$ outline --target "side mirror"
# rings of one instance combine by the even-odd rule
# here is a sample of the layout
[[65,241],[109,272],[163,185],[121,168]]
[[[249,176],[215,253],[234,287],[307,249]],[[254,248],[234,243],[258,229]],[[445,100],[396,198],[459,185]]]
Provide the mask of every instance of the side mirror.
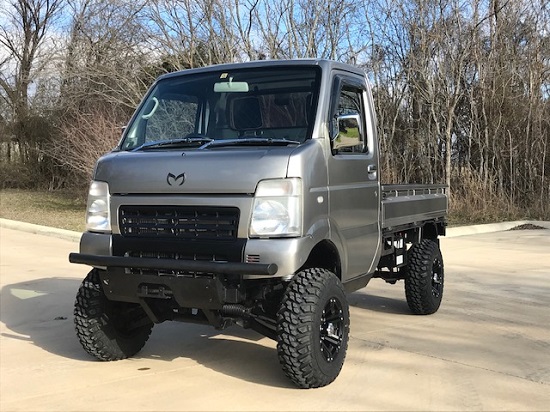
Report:
[[349,114],[345,115],[337,116],[334,122],[334,129],[338,129],[333,131],[332,148],[334,150],[344,148],[357,146],[361,144],[362,128],[361,118],[359,114]]

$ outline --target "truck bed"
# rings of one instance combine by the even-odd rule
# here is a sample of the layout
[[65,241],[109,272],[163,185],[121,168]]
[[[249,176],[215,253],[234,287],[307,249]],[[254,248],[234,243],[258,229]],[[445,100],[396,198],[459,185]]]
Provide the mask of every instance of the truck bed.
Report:
[[404,185],[397,185],[385,184],[381,186],[382,198],[381,207],[382,217],[381,222],[383,230],[393,229],[397,227],[423,221],[444,218],[447,213],[447,206],[448,200],[446,192],[447,185],[406,184]]

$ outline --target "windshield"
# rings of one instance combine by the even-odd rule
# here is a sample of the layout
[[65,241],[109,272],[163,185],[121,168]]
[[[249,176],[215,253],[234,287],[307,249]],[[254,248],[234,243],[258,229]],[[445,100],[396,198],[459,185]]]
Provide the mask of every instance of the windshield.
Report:
[[211,147],[227,147],[228,145],[213,145],[211,141],[244,139],[258,144],[272,140],[284,140],[301,143],[311,137],[319,83],[319,69],[315,67],[271,67],[225,71],[217,71],[173,77],[159,81],[143,103],[133,121],[129,126],[121,146],[121,150],[185,147],[199,147],[208,143]]

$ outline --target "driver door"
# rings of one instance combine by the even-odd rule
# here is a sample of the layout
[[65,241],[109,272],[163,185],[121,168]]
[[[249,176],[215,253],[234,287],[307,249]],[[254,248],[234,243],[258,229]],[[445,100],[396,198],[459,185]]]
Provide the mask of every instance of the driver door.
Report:
[[338,122],[337,116],[359,115],[361,123],[356,142],[347,142],[348,146],[333,150],[328,160],[329,198],[330,217],[334,235],[340,238],[344,253],[342,257],[342,278],[344,282],[366,273],[372,272],[375,259],[377,255],[380,242],[379,211],[380,203],[379,199],[378,160],[377,150],[373,147],[375,139],[367,133],[374,133],[374,123],[371,118],[366,119],[365,113],[371,113],[367,92],[367,86],[354,78],[336,74],[333,86],[330,120],[333,148],[340,145],[336,142],[342,135],[337,130],[344,122]]

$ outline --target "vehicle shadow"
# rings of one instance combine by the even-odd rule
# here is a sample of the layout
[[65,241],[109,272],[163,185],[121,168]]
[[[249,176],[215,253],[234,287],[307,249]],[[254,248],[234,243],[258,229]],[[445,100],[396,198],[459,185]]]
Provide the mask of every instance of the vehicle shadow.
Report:
[[251,330],[246,330],[237,326],[233,326],[221,332],[207,325],[184,324],[176,322],[165,322],[154,327],[152,336],[144,348],[135,358],[144,359],[170,361],[180,358],[192,359],[205,367],[223,374],[247,381],[273,387],[290,388],[295,388],[284,375],[278,362],[276,343]]
[[350,306],[382,313],[395,314],[409,315],[411,314],[404,296],[400,299],[390,298],[390,297],[367,294],[364,292],[356,292],[348,295],[348,301]]
[[81,282],[80,279],[52,277],[3,286],[0,295],[0,319],[7,328],[0,334],[5,338],[32,342],[47,351],[70,359],[83,360],[88,359],[83,351],[74,332],[73,321],[73,305],[77,290]]
[[[142,351],[136,355],[135,359],[163,361],[170,362],[180,358],[189,358],[208,368],[229,376],[269,386],[289,388],[293,387],[281,370],[278,361],[275,342],[270,340],[251,330],[245,330],[235,326],[221,332],[207,325],[186,324],[175,322],[167,322],[155,326],[148,342]],[[55,355],[74,360],[85,362],[98,362],[87,354],[81,346],[75,333],[73,322],[73,310],[74,300],[82,279],[51,277],[3,286],[0,293],[0,319],[5,326],[0,333],[3,338],[31,342],[35,345]]]

